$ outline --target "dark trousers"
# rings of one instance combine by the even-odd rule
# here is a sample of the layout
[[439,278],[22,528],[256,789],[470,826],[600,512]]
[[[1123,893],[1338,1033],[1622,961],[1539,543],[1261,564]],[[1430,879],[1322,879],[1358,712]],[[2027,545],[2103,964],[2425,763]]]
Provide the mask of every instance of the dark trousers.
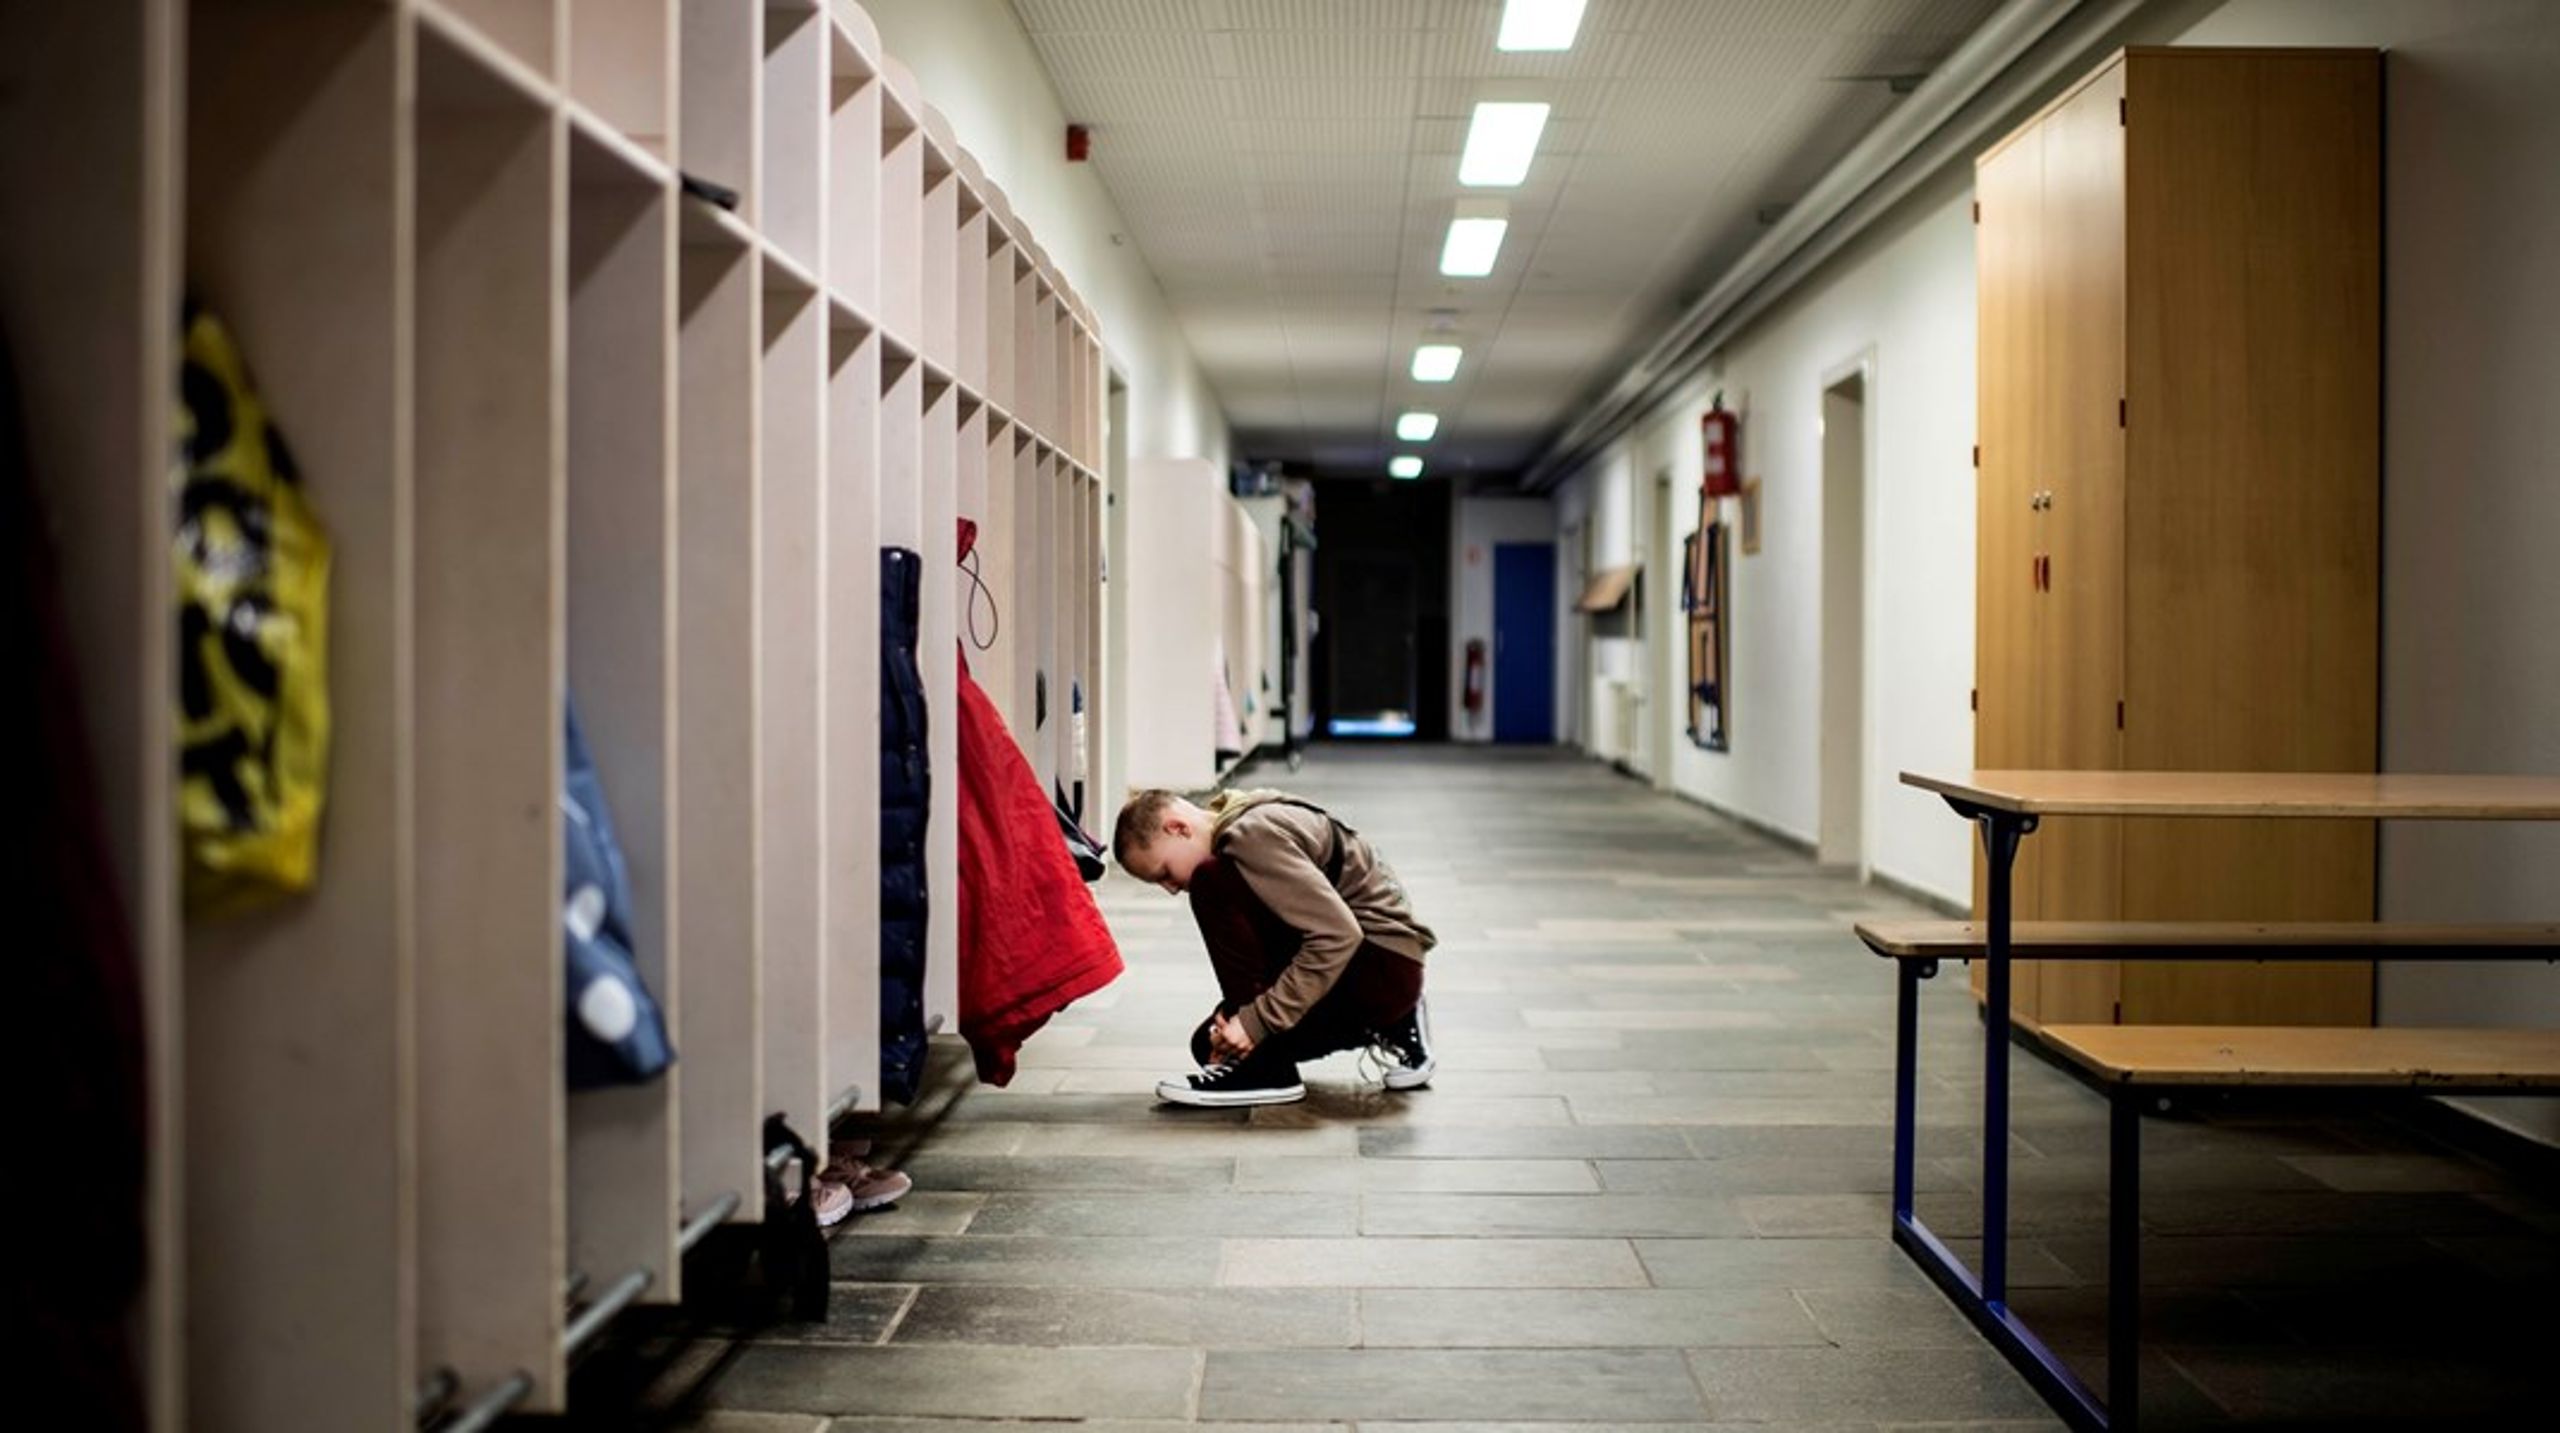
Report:
[[[1231,1014],[1267,990],[1296,957],[1304,937],[1265,906],[1235,867],[1213,858],[1197,868],[1188,887],[1191,905],[1221,989],[1221,1012]],[[1271,1032],[1252,1058],[1270,1057],[1296,1062],[1371,1044],[1373,1033],[1393,1027],[1414,1009],[1422,994],[1423,964],[1373,943],[1363,943],[1327,993],[1292,1028]],[[1205,1020],[1192,1037],[1192,1050],[1199,1063],[1210,1064],[1209,1025]]]

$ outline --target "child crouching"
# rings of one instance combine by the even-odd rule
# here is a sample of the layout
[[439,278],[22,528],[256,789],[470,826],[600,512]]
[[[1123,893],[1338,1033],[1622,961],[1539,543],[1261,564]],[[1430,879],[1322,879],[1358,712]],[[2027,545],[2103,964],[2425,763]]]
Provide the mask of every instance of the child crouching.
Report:
[[1394,1091],[1426,1086],[1436,1065],[1422,996],[1424,958],[1437,939],[1416,917],[1405,889],[1368,843],[1322,808],[1279,791],[1222,792],[1203,807],[1169,791],[1149,790],[1132,797],[1119,815],[1113,850],[1124,870],[1173,894],[1188,893],[1223,999],[1191,1037],[1200,1073],[1159,1083],[1159,1098],[1174,1104],[1220,1107],[1286,1103],[1305,1098],[1297,1063],[1342,1050],[1372,1047],[1389,1063],[1383,1082]]

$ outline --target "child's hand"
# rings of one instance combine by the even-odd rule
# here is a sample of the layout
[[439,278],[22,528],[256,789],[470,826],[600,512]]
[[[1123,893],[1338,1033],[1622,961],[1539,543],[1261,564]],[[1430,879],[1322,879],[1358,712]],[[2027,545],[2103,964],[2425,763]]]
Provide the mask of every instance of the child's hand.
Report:
[[1213,1015],[1210,1036],[1213,1053],[1222,1060],[1230,1062],[1239,1061],[1250,1055],[1254,1048],[1254,1043],[1239,1019],[1221,1013]]

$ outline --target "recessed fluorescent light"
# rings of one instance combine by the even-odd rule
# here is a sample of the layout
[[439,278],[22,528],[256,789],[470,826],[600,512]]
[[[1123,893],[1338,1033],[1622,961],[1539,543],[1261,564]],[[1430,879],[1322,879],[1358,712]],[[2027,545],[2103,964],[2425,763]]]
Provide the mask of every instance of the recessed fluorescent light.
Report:
[[1420,478],[1424,470],[1424,461],[1420,456],[1406,454],[1392,457],[1388,466],[1389,475],[1395,479],[1408,480]]
[[1446,382],[1453,379],[1459,366],[1462,350],[1457,345],[1441,344],[1426,344],[1416,348],[1411,371],[1414,379],[1423,382]]
[[1511,187],[1524,182],[1550,111],[1549,104],[1488,101],[1476,104],[1462,156],[1459,178],[1462,185],[1474,187]]
[[1411,442],[1428,442],[1435,436],[1440,421],[1436,413],[1421,411],[1409,411],[1399,417],[1395,431],[1399,440]]
[[1446,235],[1439,271],[1448,277],[1485,277],[1493,272],[1507,228],[1507,218],[1454,218]]
[[1585,0],[1507,0],[1497,41],[1497,50],[1508,52],[1569,50],[1573,45],[1585,8]]

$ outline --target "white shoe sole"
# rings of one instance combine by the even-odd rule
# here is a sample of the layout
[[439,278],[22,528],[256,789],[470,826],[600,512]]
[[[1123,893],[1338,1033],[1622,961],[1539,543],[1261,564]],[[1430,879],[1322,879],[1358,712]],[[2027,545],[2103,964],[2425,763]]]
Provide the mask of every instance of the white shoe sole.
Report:
[[1436,1057],[1417,1069],[1398,1067],[1387,1072],[1382,1078],[1385,1088],[1391,1091],[1407,1091],[1427,1087],[1436,1071]]
[[1169,1104],[1207,1108],[1226,1108],[1294,1103],[1305,1099],[1306,1091],[1302,1082],[1282,1087],[1231,1091],[1200,1091],[1181,1081],[1164,1081],[1157,1086],[1159,1100]]
[[893,1192],[876,1193],[869,1196],[854,1195],[852,1206],[853,1212],[866,1213],[892,1206],[912,1191],[911,1181],[906,1187],[897,1189]]

